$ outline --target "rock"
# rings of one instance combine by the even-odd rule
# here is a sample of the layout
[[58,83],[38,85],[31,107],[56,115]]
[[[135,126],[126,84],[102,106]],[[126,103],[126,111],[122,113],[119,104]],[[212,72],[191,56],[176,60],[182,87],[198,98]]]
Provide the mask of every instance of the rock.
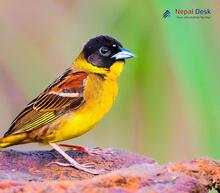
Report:
[[85,153],[74,151],[68,151],[67,153],[81,163],[86,163],[91,162],[97,164],[97,169],[106,169],[106,173],[98,176],[95,176],[75,169],[71,167],[63,167],[49,163],[57,161],[66,162],[56,151],[43,151],[21,152],[9,150],[0,152],[0,192],[5,193],[16,192],[25,193],[29,192],[34,193],[65,193],[69,192],[74,193],[150,193],[154,192],[173,193],[179,192],[183,193],[192,192],[200,192],[205,193],[211,188],[220,189],[220,162],[207,159],[196,159],[188,161],[181,161],[177,163],[171,163],[164,165],[160,165],[152,159],[133,153],[120,150],[111,150],[112,154],[99,155],[91,156]]

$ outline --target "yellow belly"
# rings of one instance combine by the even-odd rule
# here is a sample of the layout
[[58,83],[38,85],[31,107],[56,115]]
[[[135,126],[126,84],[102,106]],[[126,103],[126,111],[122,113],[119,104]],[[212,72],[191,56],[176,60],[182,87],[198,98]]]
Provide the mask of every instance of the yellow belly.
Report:
[[117,81],[110,79],[104,80],[96,75],[91,75],[87,81],[85,92],[85,101],[83,105],[78,109],[73,111],[57,120],[49,126],[54,131],[52,135],[47,137],[46,142],[56,142],[65,140],[73,138],[79,136],[83,134],[89,130],[99,122],[103,117],[110,109],[112,105],[117,94]]

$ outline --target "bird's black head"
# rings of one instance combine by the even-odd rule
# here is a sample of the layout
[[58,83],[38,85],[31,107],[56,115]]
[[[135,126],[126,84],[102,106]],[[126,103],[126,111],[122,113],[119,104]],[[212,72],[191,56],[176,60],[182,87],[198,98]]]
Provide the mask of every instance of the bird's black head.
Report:
[[123,48],[122,44],[120,42],[113,38],[109,36],[104,36],[102,35],[89,40],[86,44],[83,49],[83,52],[87,61],[93,65],[98,67],[102,67],[107,68],[111,67],[113,63],[120,60],[123,61],[134,56],[134,54],[127,50]]

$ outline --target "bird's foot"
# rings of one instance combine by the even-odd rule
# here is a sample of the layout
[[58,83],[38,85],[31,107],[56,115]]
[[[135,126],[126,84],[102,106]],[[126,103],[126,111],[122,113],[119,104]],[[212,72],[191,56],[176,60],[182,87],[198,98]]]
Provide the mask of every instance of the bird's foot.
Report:
[[78,146],[66,144],[59,144],[59,146],[68,148],[72,150],[76,150],[87,153],[87,154],[92,156],[97,155],[112,155],[113,153],[113,151],[109,150],[105,150],[100,148],[100,147],[93,148],[89,148],[81,146]]
[[94,175],[98,175],[103,173],[104,172],[106,171],[104,170],[99,169],[101,170],[94,169],[96,168],[96,165],[92,163],[80,164],[79,163],[74,161],[75,162],[67,163],[56,162],[52,162],[48,165],[56,164],[63,167],[73,167],[79,170],[86,171],[84,172],[90,173]]
[[96,165],[91,163],[81,164],[80,164],[66,153],[56,144],[54,143],[49,143],[52,147],[64,157],[68,162],[68,163],[53,162],[48,165],[55,164],[65,167],[71,166],[79,170],[80,170],[93,174],[97,175],[100,174],[106,170],[97,170],[95,169]]
[[113,151],[111,150],[105,150],[99,147],[94,147],[96,148],[87,149],[87,153],[90,155],[112,155],[113,153]]

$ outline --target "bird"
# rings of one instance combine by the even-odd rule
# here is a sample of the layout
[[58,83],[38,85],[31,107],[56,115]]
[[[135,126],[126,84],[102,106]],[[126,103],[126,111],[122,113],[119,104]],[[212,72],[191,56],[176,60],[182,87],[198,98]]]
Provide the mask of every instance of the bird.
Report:
[[48,144],[65,158],[68,163],[55,162],[59,165],[64,166],[70,166],[88,173],[95,174],[100,174],[102,170],[95,169],[90,163],[80,164],[66,153],[57,143],[63,141],[77,137],[82,135],[95,126],[106,114],[112,107],[118,92],[118,78],[124,66],[125,60],[135,56],[132,52],[124,48],[120,42],[111,36],[105,35],[101,35],[90,39],[84,46],[77,58],[73,61],[71,66],[34,99],[26,105],[24,109],[20,112],[12,122],[8,130],[0,140],[0,148],[3,148],[15,145],[36,142],[43,144]]

